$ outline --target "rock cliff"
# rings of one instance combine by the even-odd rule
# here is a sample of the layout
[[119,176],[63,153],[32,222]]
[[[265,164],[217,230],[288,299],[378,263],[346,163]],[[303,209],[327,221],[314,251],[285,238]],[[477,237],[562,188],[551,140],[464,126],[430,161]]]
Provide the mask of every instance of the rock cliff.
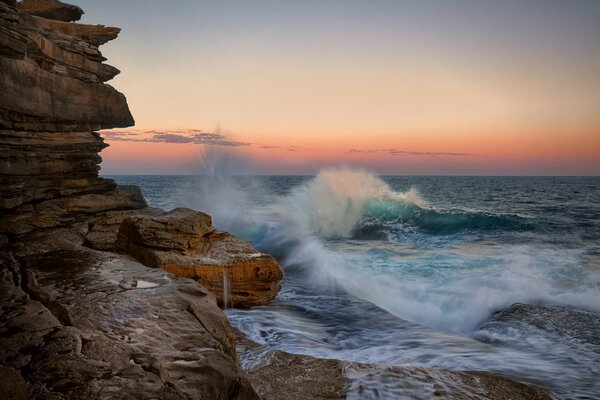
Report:
[[[125,97],[106,82],[120,72],[106,63],[98,47],[118,36],[119,28],[74,23],[84,12],[78,7],[51,0],[0,1],[0,300],[0,398],[145,398],[258,399],[236,360],[234,332],[216,302],[214,294],[223,302],[224,270],[231,270],[231,281],[242,275],[250,290],[240,296],[232,294],[230,304],[248,306],[268,302],[276,295],[282,275],[278,263],[267,255],[254,256],[256,250],[228,234],[216,232],[208,215],[190,210],[165,211],[148,208],[138,187],[123,187],[99,176],[100,152],[106,145],[96,130],[134,125]],[[254,263],[251,276],[242,267],[250,257]],[[161,267],[207,285],[177,277],[155,267]]]
[[68,23],[69,15],[78,18],[82,13],[72,14],[72,7],[56,1],[29,1],[18,3],[16,8],[8,1],[0,1],[0,174],[2,181],[0,188],[0,242],[5,242],[41,228],[51,228],[70,225],[98,212],[116,209],[134,209],[147,206],[140,192],[136,187],[119,187],[112,181],[98,177],[100,158],[98,153],[106,146],[100,136],[94,131],[98,129],[132,125],[134,121],[128,108],[125,97],[105,82],[119,73],[117,69],[105,63],[98,46],[117,37],[119,28]]
[[[0,94],[0,174],[2,181],[0,188],[0,244],[18,240],[39,229],[49,229],[81,224],[82,234],[89,228],[95,228],[92,238],[101,226],[105,234],[116,236],[123,221],[131,238],[123,237],[124,245],[118,248],[113,243],[96,246],[102,250],[119,250],[130,253],[148,266],[164,268],[175,274],[196,279],[214,291],[221,304],[225,298],[233,306],[250,306],[268,303],[277,294],[282,276],[281,268],[271,257],[259,254],[250,246],[226,233],[216,234],[207,215],[189,210],[184,214],[175,212],[159,216],[162,211],[149,210],[138,188],[118,186],[112,181],[98,176],[100,157],[98,153],[106,146],[95,130],[99,129],[130,126],[134,123],[124,96],[105,82],[120,72],[106,63],[97,46],[117,37],[120,29],[111,27],[86,25],[67,22],[81,17],[82,9],[53,0],[28,0],[15,4],[0,1]],[[231,282],[231,297],[223,291],[224,282]],[[183,249],[175,241],[185,239],[190,247]],[[160,219],[175,221],[171,224],[161,224]],[[190,226],[197,227],[200,231],[185,231]],[[141,210],[133,214],[122,210]],[[102,224],[109,218],[113,225]],[[143,240],[138,240],[140,232],[145,235]],[[110,215],[97,216],[110,211]]]

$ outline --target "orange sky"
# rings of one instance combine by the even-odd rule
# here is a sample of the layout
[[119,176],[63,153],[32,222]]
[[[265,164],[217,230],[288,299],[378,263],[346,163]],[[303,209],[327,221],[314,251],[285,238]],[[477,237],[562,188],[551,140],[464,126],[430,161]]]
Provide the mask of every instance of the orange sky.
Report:
[[[276,2],[182,2],[176,10],[154,2],[132,14],[128,3],[84,1],[80,4],[93,19],[84,22],[122,26],[121,37],[102,48],[110,63],[124,71],[111,83],[126,95],[136,121],[135,132],[195,130],[222,135],[223,140],[248,144],[236,147],[259,173],[313,173],[323,165],[354,165],[387,174],[503,174],[600,175],[600,15],[600,4],[592,1],[481,4],[463,0],[451,4],[437,1],[413,2],[378,1]],[[132,141],[106,139],[112,145],[103,152],[103,173],[195,173],[195,161],[206,145],[170,142],[145,134]]]

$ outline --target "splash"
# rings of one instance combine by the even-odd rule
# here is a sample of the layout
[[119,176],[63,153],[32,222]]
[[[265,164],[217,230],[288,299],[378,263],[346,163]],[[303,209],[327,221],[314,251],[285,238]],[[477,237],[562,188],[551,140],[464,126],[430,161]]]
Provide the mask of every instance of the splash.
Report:
[[320,172],[313,180],[294,191],[287,199],[287,205],[289,209],[289,218],[304,229],[309,230],[328,238],[346,238],[351,237],[355,228],[363,219],[366,212],[373,208],[374,202],[396,204],[406,207],[415,206],[425,206],[425,202],[415,188],[400,193],[392,191],[386,183],[379,178],[367,172],[347,169],[327,169]]
[[[347,169],[327,169],[274,200],[272,194],[277,188],[265,188],[234,179],[231,175],[222,173],[219,166],[225,163],[231,172],[232,159],[215,159],[211,175],[203,177],[196,208],[206,210],[214,216],[216,226],[224,228],[251,242],[261,250],[272,254],[279,258],[286,272],[302,280],[308,289],[323,293],[345,293],[367,301],[403,319],[443,330],[467,335],[492,313],[516,302],[549,302],[559,304],[575,304],[596,310],[597,289],[584,286],[574,289],[565,285],[563,268],[573,268],[579,255],[518,244],[492,247],[474,244],[466,245],[461,238],[454,244],[441,246],[439,252],[416,248],[405,238],[463,237],[471,232],[492,234],[532,229],[535,225],[522,217],[469,210],[440,210],[429,205],[414,187],[402,193],[394,191],[381,179],[367,172]],[[271,201],[253,208],[253,192],[270,192]],[[365,239],[379,239],[367,245],[368,251],[357,251],[355,246]],[[377,230],[384,235],[372,235]],[[242,182],[248,190],[241,189]]]
[[[194,179],[194,190],[185,189],[183,193],[178,193],[179,203],[191,208],[204,211],[210,214],[214,225],[222,229],[234,231],[239,231],[255,222],[253,218],[247,215],[247,205],[253,203],[248,194],[259,190],[251,176],[244,176],[253,172],[253,162],[242,152],[235,149],[214,147],[207,147],[200,155],[198,161],[193,169],[194,176],[189,179]],[[242,180],[245,185],[240,184]]]

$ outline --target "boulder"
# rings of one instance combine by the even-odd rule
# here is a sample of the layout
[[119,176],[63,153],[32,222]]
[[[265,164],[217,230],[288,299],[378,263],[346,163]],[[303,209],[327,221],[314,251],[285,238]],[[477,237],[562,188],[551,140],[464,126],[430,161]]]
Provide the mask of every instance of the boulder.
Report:
[[207,214],[184,208],[178,208],[169,212],[156,209],[147,209],[130,212],[111,211],[100,215],[91,222],[86,238],[89,245],[95,248],[105,250],[116,250],[128,253],[145,265],[163,269],[179,276],[195,279],[209,289],[216,297],[222,307],[249,307],[266,304],[273,300],[280,289],[280,282],[283,277],[283,271],[275,259],[254,249],[251,245],[226,232],[218,231],[212,226],[211,218]]

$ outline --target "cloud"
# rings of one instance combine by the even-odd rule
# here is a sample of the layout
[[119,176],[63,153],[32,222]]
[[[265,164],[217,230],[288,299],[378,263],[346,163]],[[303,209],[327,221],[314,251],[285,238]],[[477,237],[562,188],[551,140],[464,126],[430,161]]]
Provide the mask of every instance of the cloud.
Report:
[[249,146],[251,143],[231,140],[224,136],[218,133],[210,133],[195,129],[177,129],[173,130],[163,130],[159,131],[155,130],[138,131],[134,130],[126,131],[104,131],[100,132],[104,138],[109,141],[141,142],[156,143],[193,144],[224,146],[236,147],[243,146]]
[[300,148],[296,146],[283,146],[267,145],[263,145],[259,147],[263,149],[281,149],[289,151],[295,152],[300,150]]
[[472,153],[448,152],[441,152],[419,151],[411,151],[392,148],[390,149],[350,149],[346,151],[346,153],[357,154],[386,153],[390,155],[401,155],[424,156],[459,156],[457,157],[466,156],[472,156]]

